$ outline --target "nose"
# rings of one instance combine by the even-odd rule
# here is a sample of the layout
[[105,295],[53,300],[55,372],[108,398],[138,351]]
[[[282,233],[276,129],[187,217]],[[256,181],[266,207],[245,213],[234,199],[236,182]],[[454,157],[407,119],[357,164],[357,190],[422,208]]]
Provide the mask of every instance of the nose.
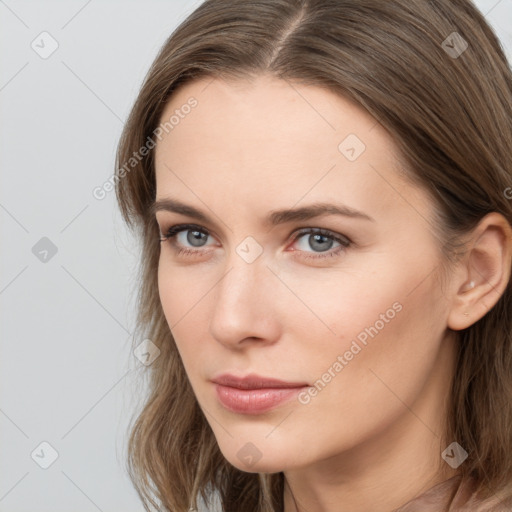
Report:
[[210,319],[210,333],[214,339],[226,347],[239,350],[255,343],[259,345],[275,343],[279,338],[281,331],[279,308],[279,280],[267,266],[266,261],[262,256],[249,264],[233,251],[223,278],[217,284],[214,289]]

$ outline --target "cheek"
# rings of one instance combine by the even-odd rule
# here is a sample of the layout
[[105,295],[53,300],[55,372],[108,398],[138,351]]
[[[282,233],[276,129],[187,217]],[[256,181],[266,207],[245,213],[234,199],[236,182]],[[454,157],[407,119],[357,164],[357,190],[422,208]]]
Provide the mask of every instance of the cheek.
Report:
[[202,375],[205,370],[203,360],[197,356],[203,353],[201,347],[204,347],[205,337],[204,326],[197,319],[206,318],[204,308],[205,295],[208,290],[203,281],[193,277],[198,274],[191,267],[187,269],[168,264],[162,258],[158,270],[158,285],[160,300],[167,324],[172,334],[184,368],[193,391],[200,401],[204,391],[201,385]]
[[161,253],[158,271],[158,287],[161,304],[168,323],[171,328],[182,323],[187,317],[187,315],[195,313],[200,304],[205,298],[208,291],[214,284],[213,279],[211,285],[207,273],[199,271],[197,267],[193,265],[187,266],[179,266],[166,259],[166,248]]
[[158,270],[158,288],[160,301],[168,324],[170,328],[177,322],[180,317],[179,306],[176,290],[180,289],[179,287],[179,274],[173,274],[170,268],[162,262],[163,257],[161,255]]
[[317,336],[314,349],[310,348],[305,353],[310,365],[310,376],[315,389],[313,396],[303,396],[305,420],[321,414],[327,420],[317,427],[327,437],[333,436],[333,428],[338,432],[344,431],[348,439],[357,438],[383,426],[404,411],[404,404],[412,404],[424,387],[435,366],[443,331],[439,306],[435,301],[435,286],[429,279],[412,291],[411,281],[402,276],[387,287],[379,284],[373,287],[372,293],[356,294],[347,297],[339,293],[333,296],[338,298],[337,308],[326,307],[322,312],[319,308],[317,313],[328,319],[338,336]]
[[308,361],[317,362],[317,371],[330,360],[334,361],[338,355],[342,355],[351,348],[354,339],[363,347],[373,338],[381,338],[385,333],[390,331],[393,324],[400,323],[403,316],[405,289],[403,276],[393,276],[375,271],[333,270],[326,271],[322,269],[299,276],[285,276],[286,281],[293,293],[282,294],[281,298],[286,307],[281,307],[285,329],[293,331],[293,343],[300,347],[303,352],[308,354]]
[[162,255],[158,269],[158,283],[159,297],[166,321],[175,341],[185,366],[188,372],[189,362],[197,349],[194,343],[200,343],[204,336],[200,334],[201,325],[197,322],[197,318],[205,318],[199,311],[202,305],[201,301],[208,289],[203,281],[193,277],[197,273],[190,268],[181,268],[165,261],[164,255]]

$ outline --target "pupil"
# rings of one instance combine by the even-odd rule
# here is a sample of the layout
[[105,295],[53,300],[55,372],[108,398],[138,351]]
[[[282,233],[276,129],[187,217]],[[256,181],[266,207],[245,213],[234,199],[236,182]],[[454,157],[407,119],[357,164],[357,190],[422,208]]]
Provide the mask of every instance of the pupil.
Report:
[[[206,234],[198,231],[190,231],[187,233],[189,233],[187,237],[188,242],[192,244],[193,246],[197,241],[201,241],[201,239],[203,235],[206,236]],[[191,237],[190,233],[194,234]],[[202,244],[198,244],[199,247]]]
[[[325,242],[329,243],[330,241],[330,245],[327,248],[328,249],[330,248],[333,242],[333,240],[328,239],[328,238],[321,234],[315,234],[310,236],[310,241],[312,236],[313,242],[312,241],[311,246],[314,250],[315,248],[315,244],[318,244],[316,248],[321,250],[326,248]],[[323,238],[323,242],[322,244],[322,240]]]

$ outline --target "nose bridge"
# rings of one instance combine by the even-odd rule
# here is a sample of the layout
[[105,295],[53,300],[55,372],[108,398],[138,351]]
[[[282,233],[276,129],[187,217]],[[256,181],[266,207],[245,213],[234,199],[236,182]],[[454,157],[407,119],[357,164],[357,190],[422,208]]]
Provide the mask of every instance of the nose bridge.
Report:
[[268,280],[275,278],[267,267],[267,259],[262,245],[251,236],[247,236],[235,246],[231,247],[228,251],[226,265],[228,273],[220,284],[220,288],[219,293],[226,296],[228,302],[232,300],[236,302],[240,301],[245,302],[260,295],[268,285]]
[[245,241],[231,250],[226,263],[226,272],[217,285],[214,294],[214,301],[210,325],[210,329],[213,336],[223,343],[236,343],[248,337],[268,338],[273,336],[276,319],[275,294],[276,278],[267,266],[266,260],[261,253],[255,257],[254,246],[251,241]]
[[234,313],[240,305],[242,311],[238,311],[238,315],[247,309],[255,313],[258,308],[257,303],[264,306],[266,295],[265,290],[268,286],[268,280],[275,278],[267,267],[263,258],[261,257],[251,262],[245,260],[233,250],[226,265],[227,271],[224,277],[218,285],[217,289],[216,306],[228,306]]

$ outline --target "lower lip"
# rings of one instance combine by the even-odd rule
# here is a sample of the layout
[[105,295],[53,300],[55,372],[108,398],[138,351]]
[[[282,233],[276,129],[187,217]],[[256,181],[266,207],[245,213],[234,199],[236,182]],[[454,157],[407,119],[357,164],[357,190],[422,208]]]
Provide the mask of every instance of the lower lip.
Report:
[[215,384],[217,395],[221,403],[229,410],[233,412],[247,414],[259,414],[270,410],[276,407],[285,401],[289,400],[306,387],[287,388],[241,389]]

